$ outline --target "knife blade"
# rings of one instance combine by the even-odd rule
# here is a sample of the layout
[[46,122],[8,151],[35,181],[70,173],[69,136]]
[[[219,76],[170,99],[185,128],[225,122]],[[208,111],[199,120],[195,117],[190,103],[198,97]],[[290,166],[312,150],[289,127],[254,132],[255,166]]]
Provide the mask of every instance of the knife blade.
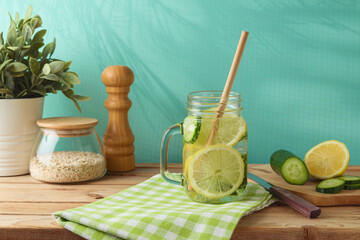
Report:
[[272,194],[281,201],[294,209],[309,218],[315,218],[319,216],[321,212],[320,208],[308,202],[302,198],[287,190],[279,187],[274,186],[268,182],[261,178],[249,172],[248,173],[248,177],[252,179],[254,181],[261,185]]

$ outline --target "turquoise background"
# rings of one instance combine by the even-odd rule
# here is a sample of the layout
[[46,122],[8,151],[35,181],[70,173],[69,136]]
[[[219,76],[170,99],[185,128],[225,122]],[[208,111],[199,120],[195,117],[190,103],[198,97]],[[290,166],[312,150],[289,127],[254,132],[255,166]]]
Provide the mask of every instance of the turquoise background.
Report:
[[[94,98],[89,102],[81,103],[83,115],[99,119],[98,132],[102,135],[106,127],[108,117],[103,102],[108,97],[99,77],[107,65],[128,65],[133,71],[136,78],[129,95],[134,104],[129,113],[129,119],[135,138],[136,162],[158,162],[161,136],[167,127],[182,120],[186,115],[186,96],[190,91],[223,89],[241,31],[246,29],[250,34],[233,89],[242,93],[244,110],[243,114],[248,123],[249,133],[249,163],[267,163],[272,152],[281,148],[291,150],[302,158],[311,147],[325,140],[334,139],[344,142],[350,151],[350,164],[360,164],[360,93],[360,2],[345,0],[334,1],[312,0],[302,1],[278,0],[184,1],[165,0],[151,1],[144,0],[120,1],[80,0],[42,1],[0,0],[0,31],[7,32],[9,24],[8,12],[14,15],[17,10],[24,17],[28,5],[33,4],[34,13],[42,16],[44,28],[48,29],[46,40],[57,39],[57,48],[53,57],[73,61],[71,69],[79,74],[82,84],[76,87],[76,92]],[[57,116],[75,116],[79,115],[72,103],[60,93],[46,97],[44,117]],[[170,158],[173,162],[181,162],[181,138],[177,137],[172,143]]]

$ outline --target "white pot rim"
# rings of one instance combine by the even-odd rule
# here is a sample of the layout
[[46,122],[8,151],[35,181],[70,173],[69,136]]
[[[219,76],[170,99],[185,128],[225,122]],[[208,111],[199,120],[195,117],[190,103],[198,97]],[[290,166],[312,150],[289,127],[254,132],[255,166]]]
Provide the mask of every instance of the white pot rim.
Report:
[[30,100],[35,99],[33,100],[38,99],[42,99],[46,97],[44,96],[42,97],[27,98],[23,98],[9,99],[0,99],[0,101],[23,101]]

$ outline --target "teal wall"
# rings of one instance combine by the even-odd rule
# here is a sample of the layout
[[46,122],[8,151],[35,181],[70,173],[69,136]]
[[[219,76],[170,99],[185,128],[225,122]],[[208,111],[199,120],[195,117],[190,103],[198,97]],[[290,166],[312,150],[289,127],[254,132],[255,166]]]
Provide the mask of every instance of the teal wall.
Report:
[[[48,29],[47,40],[57,39],[57,47],[54,56],[61,59],[73,61],[72,70],[78,73],[83,83],[75,88],[77,93],[92,96],[92,101],[81,104],[83,115],[99,119],[98,133],[104,134],[108,117],[103,102],[108,97],[100,79],[101,72],[108,65],[127,65],[133,70],[136,77],[130,95],[133,105],[129,113],[129,120],[135,136],[136,162],[158,162],[160,142],[163,131],[169,126],[182,120],[186,114],[186,94],[190,91],[223,89],[241,31],[246,29],[250,34],[233,89],[242,93],[244,110],[243,114],[248,123],[249,133],[249,163],[267,163],[272,152],[281,148],[290,150],[302,157],[314,145],[324,140],[335,139],[343,142],[349,147],[351,164],[360,164],[360,45],[360,1],[286,0],[268,0],[248,1],[242,0],[220,1],[131,0],[126,1],[74,0],[44,1],[0,0],[0,30],[7,32],[9,21],[7,12],[14,14],[18,10],[23,17],[29,4],[33,4],[34,13],[42,16],[44,28]],[[44,116],[75,116],[79,115],[73,104],[60,94],[46,97]],[[173,143],[180,147],[171,147],[171,159],[175,162],[181,161],[181,140],[177,137]]]

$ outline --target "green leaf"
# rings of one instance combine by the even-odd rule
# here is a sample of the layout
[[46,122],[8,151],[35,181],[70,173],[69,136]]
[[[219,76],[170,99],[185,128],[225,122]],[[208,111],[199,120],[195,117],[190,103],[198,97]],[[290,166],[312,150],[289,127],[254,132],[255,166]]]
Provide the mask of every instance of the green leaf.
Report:
[[17,25],[19,22],[19,14],[20,13],[16,12],[15,17],[15,24]]
[[74,99],[78,101],[88,101],[92,99],[91,97],[78,95],[74,95],[73,98]]
[[27,10],[26,14],[25,15],[24,21],[26,22],[27,20],[31,18],[32,12],[32,7],[31,4]]
[[41,26],[41,20],[38,18],[35,17],[30,20],[30,25],[32,29],[36,29],[36,28]]
[[45,58],[50,54],[53,47],[53,45],[52,47],[53,43],[48,43],[44,48],[42,52],[42,57]]
[[73,90],[69,89],[65,91],[62,91],[64,95],[70,99],[73,99],[71,98],[75,95],[74,94]]
[[59,77],[59,80],[63,85],[61,88],[62,91],[64,91],[70,88],[71,88],[70,83],[69,83],[64,79],[61,77]]
[[16,73],[25,71],[28,67],[24,64],[19,62],[12,62],[14,63],[10,63],[8,67],[9,67],[10,70]]
[[52,45],[51,53],[50,54],[50,58],[52,56],[55,50],[56,44],[56,39],[55,37]]
[[31,57],[29,59],[29,63],[31,72],[35,75],[38,75],[40,71],[40,63],[35,59]]
[[81,83],[79,79],[76,74],[75,74],[72,72],[65,72],[61,74],[62,78],[66,80],[66,82],[70,83],[71,84],[79,84]]
[[37,50],[43,46],[44,46],[44,43],[42,42],[34,42],[31,44],[31,48],[29,49],[33,50]]
[[25,96],[26,94],[27,96],[27,89],[22,90],[20,93],[19,92],[16,96],[16,98],[20,98]]
[[9,46],[6,48],[12,51],[15,51],[19,48],[16,46]]
[[42,23],[42,20],[40,16],[39,15],[35,15],[33,19],[37,19],[36,26],[35,24],[34,29],[40,27],[41,27]]
[[45,29],[41,30],[35,33],[34,38],[33,36],[33,41],[37,41],[42,40],[47,31],[48,30]]
[[2,33],[1,31],[0,36],[0,45],[4,45],[3,31]]
[[20,77],[24,76],[24,73],[22,72],[12,72],[10,75],[13,77]]
[[69,68],[70,64],[71,66],[72,61],[69,61],[65,62],[64,66],[64,70]]
[[50,65],[46,63],[43,67],[42,70],[42,72],[46,75],[50,74],[51,70]]
[[26,24],[24,24],[22,31],[22,33],[24,37],[25,41],[28,41],[31,37],[33,33],[32,29],[31,28],[27,22]]
[[[69,89],[69,85],[65,85],[65,84],[61,86],[59,90],[64,91],[65,91]],[[63,78],[62,80],[64,81]],[[60,81],[61,81],[61,80],[60,79]],[[62,83],[63,83],[63,82],[62,81]]]
[[46,96],[46,90],[40,89],[32,89],[34,90],[30,90],[30,92],[35,93],[42,96]]
[[9,89],[4,88],[0,89],[0,94],[12,93],[13,92]]
[[13,59],[7,59],[9,60],[5,60],[0,66],[0,71],[9,63],[13,61]]
[[72,100],[74,103],[79,112],[82,113],[81,109],[78,103],[75,99],[72,99]]
[[51,93],[56,94],[57,92],[50,84],[49,86],[45,86],[46,91]]
[[20,36],[16,38],[16,43],[15,44],[16,46],[21,48],[25,43],[24,38],[23,36]]
[[15,44],[16,38],[16,32],[15,28],[11,27],[8,32],[7,35],[7,43],[11,46],[13,46]]
[[13,21],[12,17],[8,11],[8,14],[10,18],[10,28],[12,28],[16,29],[16,25],[14,19]]
[[19,29],[21,29],[24,22],[24,19],[20,19],[18,26]]
[[65,63],[62,61],[56,61],[52,62],[49,64],[51,69],[51,73],[56,73],[60,71],[64,68]]
[[11,94],[7,94],[5,95],[5,99],[14,99],[13,94],[12,96],[12,92]]
[[57,75],[53,74],[49,74],[49,75],[42,76],[41,78],[51,81],[59,81],[59,79]]

